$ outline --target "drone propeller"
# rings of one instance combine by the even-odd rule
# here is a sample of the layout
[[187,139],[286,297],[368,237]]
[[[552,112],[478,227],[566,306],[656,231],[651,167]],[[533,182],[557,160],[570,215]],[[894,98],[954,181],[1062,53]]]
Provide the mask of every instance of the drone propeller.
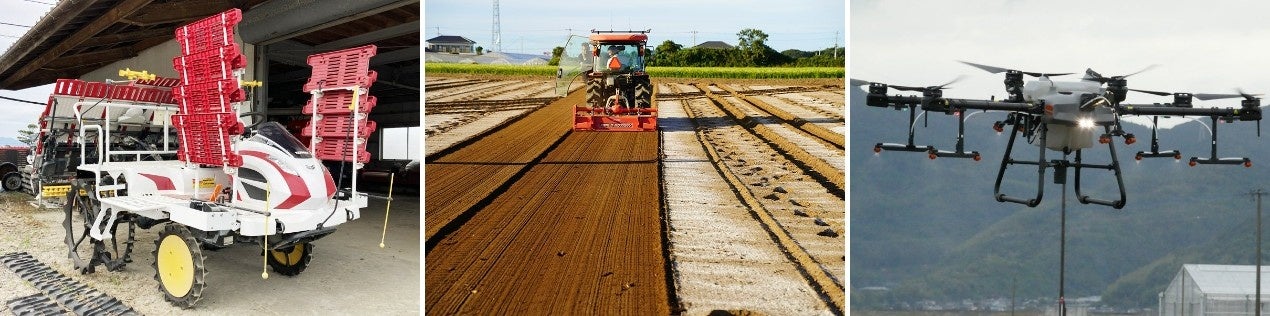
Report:
[[1259,96],[1263,94],[1249,94],[1245,92],[1241,89],[1240,88],[1236,88],[1237,96],[1243,97],[1245,100],[1250,101],[1258,100],[1260,99],[1256,96]]
[[1089,80],[1096,81],[1102,83],[1106,83],[1113,80],[1123,79],[1146,71],[1154,68],[1159,66],[1154,64],[1136,72],[1125,75],[1107,77],[1102,75],[1095,71],[1090,68],[1087,68],[1086,75],[1084,80]]
[[[948,82],[941,85],[924,87],[905,86],[895,85],[887,85],[887,87],[902,91],[917,91],[936,90],[949,89],[948,86],[963,79],[965,75],[959,76]],[[871,82],[852,78],[849,83],[854,86],[866,86],[877,82]]]
[[[1198,93],[1194,94],[1191,94],[1194,98],[1205,101],[1209,100],[1213,100],[1231,98],[1243,97],[1243,94],[1215,94]],[[1129,89],[1127,90],[1162,96],[1179,95],[1188,94],[1180,92],[1176,93],[1154,91],[1135,89]]]
[[1004,68],[986,65],[979,64],[963,61],[958,61],[960,62],[989,72],[994,74],[999,73],[1015,71],[1034,77],[1040,77],[1044,76],[1049,77],[1066,75],[1073,74],[1071,73],[1049,73],[1027,72]]

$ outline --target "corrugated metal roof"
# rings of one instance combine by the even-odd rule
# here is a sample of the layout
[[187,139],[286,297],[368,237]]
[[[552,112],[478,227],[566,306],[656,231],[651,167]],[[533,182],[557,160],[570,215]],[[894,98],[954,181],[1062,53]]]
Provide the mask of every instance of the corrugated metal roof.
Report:
[[[1185,264],[1182,269],[1191,277],[1197,289],[1204,293],[1223,295],[1256,295],[1256,265],[1219,265],[1197,264]],[[1262,266],[1262,296],[1270,294],[1270,266]]]

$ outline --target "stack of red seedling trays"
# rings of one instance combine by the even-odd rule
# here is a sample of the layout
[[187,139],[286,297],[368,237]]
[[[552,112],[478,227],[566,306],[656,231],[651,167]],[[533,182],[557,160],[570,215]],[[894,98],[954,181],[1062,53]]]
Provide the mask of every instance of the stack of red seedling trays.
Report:
[[[317,136],[321,141],[310,142],[311,149],[318,159],[333,161],[352,161],[363,163],[370,161],[370,154],[365,150],[366,140],[376,128],[375,123],[367,119],[369,113],[377,103],[376,98],[366,93],[377,78],[376,72],[369,70],[369,59],[377,53],[377,47],[371,45],[308,56],[307,63],[313,67],[312,74],[304,89],[315,96],[303,107],[303,113],[314,117],[301,132],[302,136],[309,137]],[[354,110],[354,95],[357,102]],[[355,147],[353,139],[357,140]]]
[[175,37],[181,48],[181,55],[173,59],[174,68],[178,74],[179,83],[172,89],[181,113],[173,116],[173,124],[180,136],[180,147],[177,152],[179,160],[199,164],[241,167],[242,158],[231,150],[230,136],[242,134],[244,130],[232,103],[244,101],[245,97],[234,71],[245,68],[246,61],[234,39],[234,26],[242,20],[241,10],[232,9],[175,29]]

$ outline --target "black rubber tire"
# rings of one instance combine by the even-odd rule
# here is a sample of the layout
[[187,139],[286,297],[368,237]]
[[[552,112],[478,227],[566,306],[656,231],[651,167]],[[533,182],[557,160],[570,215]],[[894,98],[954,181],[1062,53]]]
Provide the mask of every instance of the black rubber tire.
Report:
[[587,78],[587,85],[586,89],[587,97],[587,107],[594,107],[601,106],[604,99],[602,95],[603,87],[601,79]]
[[18,172],[10,172],[3,175],[2,179],[0,179],[0,186],[6,191],[17,191],[21,189],[22,185],[22,175]]
[[[201,298],[206,286],[206,276],[207,272],[204,263],[204,257],[198,242],[194,237],[192,232],[186,226],[172,222],[165,226],[155,241],[154,260],[153,266],[155,270],[154,279],[159,283],[158,288],[168,302],[177,307],[184,309],[192,308]],[[184,276],[185,270],[178,270],[164,271],[160,270],[161,255],[167,256],[172,255],[179,259],[180,255],[161,253],[163,249],[163,242],[170,237],[172,241],[171,249],[167,249],[177,253],[187,251],[191,261],[189,266],[193,271],[188,272],[192,275],[188,289],[168,289],[164,284],[165,273],[170,274],[166,277],[177,278]],[[182,293],[173,293],[173,290],[184,292]]]
[[310,243],[299,243],[288,249],[274,250],[270,250],[267,256],[267,262],[274,272],[287,276],[296,276],[305,270],[311,260],[313,245]]
[[633,79],[635,86],[634,99],[635,107],[640,108],[650,108],[651,106],[652,87],[647,77],[637,77]]

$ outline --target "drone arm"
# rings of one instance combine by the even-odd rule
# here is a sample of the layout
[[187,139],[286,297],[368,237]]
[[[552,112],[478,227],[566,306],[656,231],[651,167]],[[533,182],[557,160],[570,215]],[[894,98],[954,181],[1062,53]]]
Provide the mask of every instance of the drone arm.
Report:
[[1024,103],[1006,102],[985,100],[965,99],[941,98],[933,100],[924,105],[923,109],[929,111],[935,111],[948,112],[953,109],[988,110],[1018,112],[1026,112],[1035,114],[1039,113],[1040,108],[1030,103]]
[[1120,105],[1117,111],[1121,114],[1144,115],[1183,116],[1211,116],[1236,118],[1240,120],[1252,121],[1261,119],[1260,109],[1254,108],[1250,109],[1246,108],[1188,108],[1172,107],[1153,105],[1130,105]]

